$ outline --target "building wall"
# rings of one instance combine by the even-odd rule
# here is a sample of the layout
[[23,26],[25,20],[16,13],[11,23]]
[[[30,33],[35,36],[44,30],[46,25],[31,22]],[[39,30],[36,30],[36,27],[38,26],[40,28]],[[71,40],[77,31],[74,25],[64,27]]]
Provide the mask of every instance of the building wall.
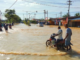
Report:
[[50,25],[54,25],[54,21],[50,21],[52,20],[49,21]]
[[76,27],[80,26],[80,22],[76,22]]
[[73,20],[69,22],[70,27],[76,27],[80,26],[80,20],[74,20],[76,21]]
[[76,27],[76,22],[72,22],[72,27]]
[[73,26],[73,22],[69,21],[69,26],[72,27]]

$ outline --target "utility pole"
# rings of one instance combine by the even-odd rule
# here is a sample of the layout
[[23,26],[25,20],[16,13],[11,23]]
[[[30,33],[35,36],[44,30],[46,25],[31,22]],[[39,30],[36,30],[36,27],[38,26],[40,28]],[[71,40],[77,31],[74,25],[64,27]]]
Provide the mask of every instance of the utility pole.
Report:
[[47,21],[48,19],[48,10],[47,12]]
[[[29,11],[26,11],[26,15],[27,17],[27,12],[29,16],[28,18],[30,21],[31,17],[30,15],[35,12],[29,13],[28,13]],[[34,14],[34,18],[36,15],[36,13],[39,11],[35,11],[37,12]],[[31,12],[32,11],[30,11],[30,12]]]
[[55,14],[56,16],[57,19],[57,14]]
[[60,17],[59,26],[61,26],[61,24],[62,12],[60,12]]
[[60,12],[60,18],[62,18],[62,12]]
[[70,6],[72,1],[70,0],[67,2],[69,2],[68,6],[69,4],[68,9],[68,26],[69,24],[69,20],[70,10]]
[[24,19],[24,13],[23,15],[23,21]]
[[1,18],[2,12],[0,10],[0,24],[1,22]]
[[35,13],[34,15],[34,19],[35,19],[36,15]]
[[29,14],[29,21],[30,19],[30,12]]
[[44,21],[46,16],[46,11],[44,9]]
[[27,10],[26,13],[26,18],[28,18],[27,14]]

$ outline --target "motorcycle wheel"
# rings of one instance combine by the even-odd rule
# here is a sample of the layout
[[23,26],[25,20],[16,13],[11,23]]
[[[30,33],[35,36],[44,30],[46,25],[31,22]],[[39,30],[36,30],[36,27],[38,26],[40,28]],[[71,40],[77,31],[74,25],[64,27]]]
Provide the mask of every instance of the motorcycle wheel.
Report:
[[51,41],[49,39],[48,41],[47,39],[46,44],[47,47],[51,45]]
[[71,46],[69,44],[68,48],[66,47],[63,48],[66,50],[66,51],[71,50]]

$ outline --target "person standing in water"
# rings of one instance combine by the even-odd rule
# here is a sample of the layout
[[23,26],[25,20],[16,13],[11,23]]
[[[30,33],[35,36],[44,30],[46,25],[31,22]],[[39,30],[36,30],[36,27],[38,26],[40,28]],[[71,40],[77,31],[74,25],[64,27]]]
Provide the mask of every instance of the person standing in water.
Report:
[[12,21],[12,26],[14,26],[14,23]]
[[2,31],[2,24],[0,22],[0,31]]
[[8,34],[8,24],[5,24],[4,27],[5,30]]
[[12,25],[10,24],[9,23],[9,28],[12,29]]
[[65,25],[66,31],[66,35],[64,39],[65,43],[65,45],[67,48],[68,50],[68,46],[72,43],[70,43],[72,34],[72,30],[68,27],[68,24]]

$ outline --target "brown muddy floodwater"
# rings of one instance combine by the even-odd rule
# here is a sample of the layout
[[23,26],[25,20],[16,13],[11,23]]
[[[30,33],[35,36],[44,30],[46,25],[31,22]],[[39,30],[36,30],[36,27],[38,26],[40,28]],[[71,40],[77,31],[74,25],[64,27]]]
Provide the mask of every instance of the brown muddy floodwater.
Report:
[[[5,33],[5,31],[1,32],[0,33],[0,60],[80,60],[80,54],[79,56],[80,50],[80,46],[79,48],[80,44],[80,28],[72,28],[73,33],[72,40],[73,45],[72,49],[73,47],[72,51],[69,51],[67,55],[66,52],[58,51],[54,48],[50,48],[50,47],[47,48],[45,44],[46,40],[47,40],[49,39],[51,34],[53,33],[57,33],[58,29],[57,31],[57,26],[48,26],[40,27],[37,25],[33,25],[33,23],[31,27],[30,25],[30,27],[24,24],[18,24],[14,26],[12,30],[9,30],[9,33]],[[63,38],[65,35],[65,29],[66,28],[62,27],[63,31]]]

